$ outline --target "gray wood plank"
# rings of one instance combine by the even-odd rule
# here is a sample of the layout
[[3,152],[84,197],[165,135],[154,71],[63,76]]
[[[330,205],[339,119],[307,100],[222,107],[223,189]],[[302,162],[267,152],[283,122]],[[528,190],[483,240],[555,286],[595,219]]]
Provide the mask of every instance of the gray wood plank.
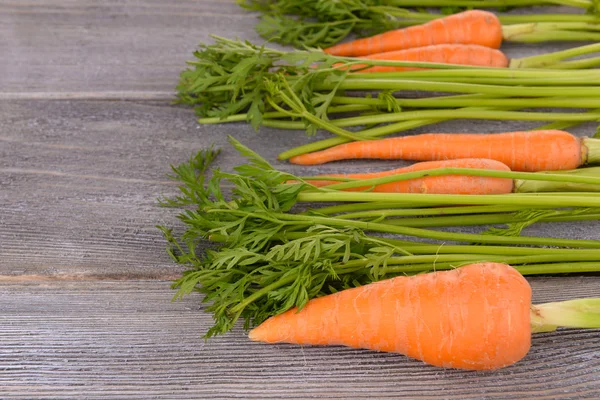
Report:
[[254,17],[240,8],[231,0],[182,0],[165,2],[158,0],[112,0],[100,2],[93,1],[59,0],[30,1],[11,0],[0,3],[0,93],[7,94],[50,92],[68,93],[73,92],[148,91],[171,92],[175,86],[178,74],[200,41],[208,42],[210,33],[256,39],[252,29]]
[[[496,372],[467,372],[435,368],[400,355],[337,347],[303,347],[283,344],[267,345],[250,342],[241,329],[206,342],[200,337],[211,322],[210,316],[201,311],[198,295],[171,304],[168,282],[62,282],[0,283],[0,398],[5,399],[52,399],[65,398],[114,399],[128,397],[162,399],[220,398],[233,399],[330,398],[334,399],[389,398],[434,399],[528,398],[553,399],[595,398],[600,391],[599,331],[568,330],[535,336],[530,353],[518,364]],[[600,277],[587,278],[572,277],[568,278],[531,278],[535,302],[555,301],[584,296],[600,296]]]
[[[158,206],[156,198],[176,194],[176,184],[166,178],[170,165],[185,161],[194,152],[214,143],[224,151],[214,165],[228,171],[245,160],[227,144],[227,136],[231,135],[256,150],[279,168],[298,174],[364,171],[391,168],[404,162],[369,160],[333,163],[313,168],[305,168],[276,160],[276,155],[285,149],[329,136],[321,131],[313,140],[300,131],[283,131],[266,128],[256,132],[246,124],[214,125],[197,125],[192,111],[166,102],[70,101],[0,101],[0,279],[19,276],[53,277],[57,279],[128,278],[172,278],[179,273],[164,250],[165,243],[155,225],[181,226],[175,218],[176,211]],[[539,236],[600,239],[600,221],[557,224],[542,224],[528,228],[524,234]],[[496,131],[518,129],[522,124],[495,122],[466,123],[456,121],[429,128],[436,131]],[[581,134],[590,134],[593,127],[587,126],[573,131]]]

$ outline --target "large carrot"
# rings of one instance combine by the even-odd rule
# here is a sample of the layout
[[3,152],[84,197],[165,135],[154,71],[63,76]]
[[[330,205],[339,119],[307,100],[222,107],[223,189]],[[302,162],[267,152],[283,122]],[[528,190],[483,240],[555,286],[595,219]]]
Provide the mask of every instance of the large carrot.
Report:
[[[382,184],[371,187],[361,187],[344,190],[353,191],[371,190],[375,192],[396,193],[460,194],[504,194],[513,192],[513,179],[476,176],[454,175],[443,175],[406,180]],[[416,163],[407,167],[373,173],[351,174],[327,174],[331,177],[342,177],[358,179],[369,179],[411,172],[443,168],[461,168],[482,169],[506,171],[510,170],[506,165],[498,161],[486,159],[458,159],[454,160],[433,161]],[[338,181],[326,180],[310,180],[307,182],[319,187],[339,183]]]
[[[376,60],[407,61],[440,63],[476,66],[508,68],[510,60],[501,51],[487,47],[478,45],[448,44],[441,44],[428,46],[380,53],[359,57],[363,59]],[[408,70],[414,70],[418,68],[386,66],[372,66],[372,67],[360,69],[359,72],[363,73],[368,72],[388,72]],[[359,65],[353,68],[353,69],[362,67]]]
[[403,354],[436,366],[473,370],[491,370],[504,367],[520,361],[529,352],[532,332],[553,331],[558,325],[576,327],[597,327],[600,322],[598,311],[598,299],[588,299],[538,305],[531,305],[532,292],[528,283],[518,271],[506,264],[490,263],[478,263],[448,271],[393,278],[310,300],[302,310],[293,309],[267,320],[249,333],[250,339],[269,343],[282,342],[309,345],[342,345]]
[[484,263],[466,266],[453,270],[407,277],[402,276],[343,291],[311,300],[301,311],[293,309],[267,320],[249,333],[250,339],[269,343],[282,342],[311,345],[340,345],[399,353],[442,367],[481,370],[496,369],[515,363],[524,357],[530,349],[531,335],[530,323],[531,289],[524,277],[506,264]]
[[579,138],[567,132],[558,130],[540,130],[528,132],[524,131],[493,134],[483,134],[437,133],[398,137],[376,140],[350,142],[319,151],[290,158],[291,163],[306,165],[320,164],[336,160],[369,158],[384,159],[400,159],[420,161],[465,158],[486,158],[499,161],[507,165],[512,171],[526,171],[530,172],[574,169],[587,163],[600,163],[600,140],[589,138]]
[[500,47],[503,39],[503,27],[497,16],[493,13],[480,10],[470,10],[430,21],[424,24],[387,32],[367,38],[360,39],[326,48],[324,52],[339,56],[361,56],[398,50],[441,44],[475,44],[496,49]]

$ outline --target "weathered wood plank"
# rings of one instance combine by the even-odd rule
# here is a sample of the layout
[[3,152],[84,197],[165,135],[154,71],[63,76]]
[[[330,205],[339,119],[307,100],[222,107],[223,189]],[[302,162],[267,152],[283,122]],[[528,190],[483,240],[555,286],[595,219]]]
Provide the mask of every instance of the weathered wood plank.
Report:
[[[194,152],[213,143],[224,150],[215,165],[227,171],[243,162],[243,158],[227,144],[227,135],[231,135],[255,149],[280,169],[301,174],[314,174],[323,172],[360,171],[389,168],[400,163],[369,160],[333,163],[313,168],[303,168],[276,160],[276,155],[287,148],[308,142],[304,132],[266,129],[255,132],[246,124],[201,126],[196,124],[192,111],[163,102],[64,101],[0,101],[0,240],[0,279],[26,275],[68,279],[115,278],[172,278],[179,272],[164,251],[165,244],[155,225],[181,226],[175,219],[175,211],[159,207],[156,198],[176,193],[176,186],[166,178],[170,164],[177,164],[187,159]],[[600,223],[596,221],[533,227],[525,232],[530,235],[600,239]],[[434,127],[438,131],[509,130],[523,125],[496,122],[478,123],[453,122]],[[578,129],[579,133],[590,134],[590,126]],[[327,133],[320,133],[316,139],[327,137]]]
[[92,0],[78,1],[70,0],[22,1],[14,0],[0,2],[0,90],[4,95],[34,92],[101,92],[114,90],[171,92],[175,86],[179,72],[199,41],[207,42],[211,33],[257,39],[252,29],[254,17],[230,1],[194,1],[184,0],[164,2],[159,0],[125,1],[112,0],[99,3]]
[[[0,398],[5,399],[32,398],[40,399],[63,398],[107,399],[127,397],[164,399],[187,398],[270,398],[349,398],[473,399],[490,398],[519,399],[531,397],[542,399],[594,398],[600,391],[599,331],[570,330],[536,336],[530,354],[516,365],[497,372],[479,373],[434,368],[399,355],[337,347],[302,347],[290,345],[266,345],[249,342],[241,329],[206,342],[200,337],[211,322],[210,316],[200,311],[198,295],[171,304],[168,282],[105,282],[0,283]],[[600,296],[600,277],[584,278],[531,278],[536,303],[585,296]]]

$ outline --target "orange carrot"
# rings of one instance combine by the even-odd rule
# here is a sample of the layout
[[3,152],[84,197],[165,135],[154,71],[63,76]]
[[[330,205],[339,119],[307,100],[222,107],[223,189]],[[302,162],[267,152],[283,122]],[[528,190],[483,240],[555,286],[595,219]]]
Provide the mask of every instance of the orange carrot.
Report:
[[[541,130],[489,134],[437,133],[398,137],[368,141],[359,141],[342,144],[321,151],[305,154],[291,158],[290,163],[308,165],[320,164],[336,160],[369,158],[384,159],[400,159],[420,161],[465,158],[487,158],[502,162],[513,171],[526,171],[530,172],[574,169],[588,162],[597,159],[595,139],[586,138],[582,139],[560,130]],[[588,146],[594,146],[594,150],[588,153]]]
[[530,312],[531,302],[531,288],[522,275],[509,265],[494,263],[481,263],[461,267],[454,270],[393,278],[310,300],[302,310],[293,309],[269,319],[248,333],[251,340],[270,343],[281,342],[310,345],[342,345],[403,354],[436,366],[474,370],[490,370],[505,367],[522,359],[529,352],[532,332]]
[[[435,45],[380,53],[359,57],[364,59],[375,60],[406,61],[438,63],[477,66],[507,68],[509,65],[509,60],[501,51],[487,47],[478,45],[448,44]],[[358,72],[390,72],[421,69],[419,68],[384,66],[375,66],[363,69]],[[352,68],[360,68],[360,66],[356,66]]]
[[503,37],[502,26],[497,16],[490,12],[479,10],[470,10],[433,20],[427,23],[387,32],[374,36],[336,45],[325,49],[327,53],[338,56],[361,56],[398,50],[441,44],[476,44],[496,49],[500,47]]
[[[442,194],[504,194],[513,192],[513,179],[458,175],[442,175],[444,176],[425,177],[377,185],[373,188],[365,187],[343,189],[349,191],[358,191],[371,190],[375,192],[396,193],[419,193]],[[494,160],[484,159],[457,159],[439,161],[421,162],[402,168],[380,172],[356,174],[330,174],[326,176],[362,179],[370,179],[403,173],[441,168],[464,168],[509,171],[508,167],[502,163]],[[308,182],[318,187],[326,186],[341,182],[326,180],[309,180]]]

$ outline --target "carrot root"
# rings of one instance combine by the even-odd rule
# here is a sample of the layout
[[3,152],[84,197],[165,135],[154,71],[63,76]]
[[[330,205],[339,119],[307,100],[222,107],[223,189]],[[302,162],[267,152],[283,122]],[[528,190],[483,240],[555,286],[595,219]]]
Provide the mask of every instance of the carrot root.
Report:
[[343,291],[309,301],[302,310],[293,309],[269,319],[248,333],[251,340],[270,343],[283,342],[308,345],[342,345],[403,354],[435,366],[473,370],[490,370],[505,367],[522,359],[529,351],[531,339],[530,315],[531,289],[525,278],[509,265],[494,263],[480,263],[445,271],[408,277],[402,276]]
[[[392,193],[419,193],[442,194],[505,194],[513,192],[513,180],[504,178],[482,177],[458,175],[446,175],[398,181],[382,184],[371,187],[363,187],[343,189],[349,191],[362,191],[371,190],[375,192]],[[507,171],[511,170],[504,164],[495,160],[483,159],[458,159],[415,163],[411,166],[380,172],[356,174],[332,174],[323,176],[352,178],[361,180],[389,176],[416,171],[429,170],[440,168],[468,168]],[[321,187],[339,183],[338,181],[318,180],[309,180],[308,183]]]
[[[483,46],[477,45],[449,44],[442,44],[402,50],[399,50],[369,55],[359,58],[370,60],[406,61],[423,62],[427,62],[460,65],[481,66],[488,67],[507,68],[509,65],[509,59],[501,51]],[[374,66],[366,68],[364,64],[351,67],[354,70],[361,68],[358,72],[364,73],[405,71],[423,69],[421,68],[400,67],[386,66]]]
[[336,45],[325,49],[327,53],[338,56],[361,56],[398,50],[421,47],[439,44],[475,44],[496,49],[500,47],[502,40],[502,26],[497,16],[491,12],[479,10],[471,10],[436,19],[423,24],[387,32],[370,37]]
[[584,141],[564,131],[556,130],[539,130],[490,134],[447,134],[439,133],[397,137],[378,140],[350,142],[312,153],[305,154],[290,158],[291,163],[303,165],[315,165],[337,160],[370,158],[383,159],[399,159],[419,161],[465,158],[486,158],[499,161],[507,165],[511,170],[530,172],[574,169],[584,164],[593,157],[598,157],[599,147],[593,140]]

